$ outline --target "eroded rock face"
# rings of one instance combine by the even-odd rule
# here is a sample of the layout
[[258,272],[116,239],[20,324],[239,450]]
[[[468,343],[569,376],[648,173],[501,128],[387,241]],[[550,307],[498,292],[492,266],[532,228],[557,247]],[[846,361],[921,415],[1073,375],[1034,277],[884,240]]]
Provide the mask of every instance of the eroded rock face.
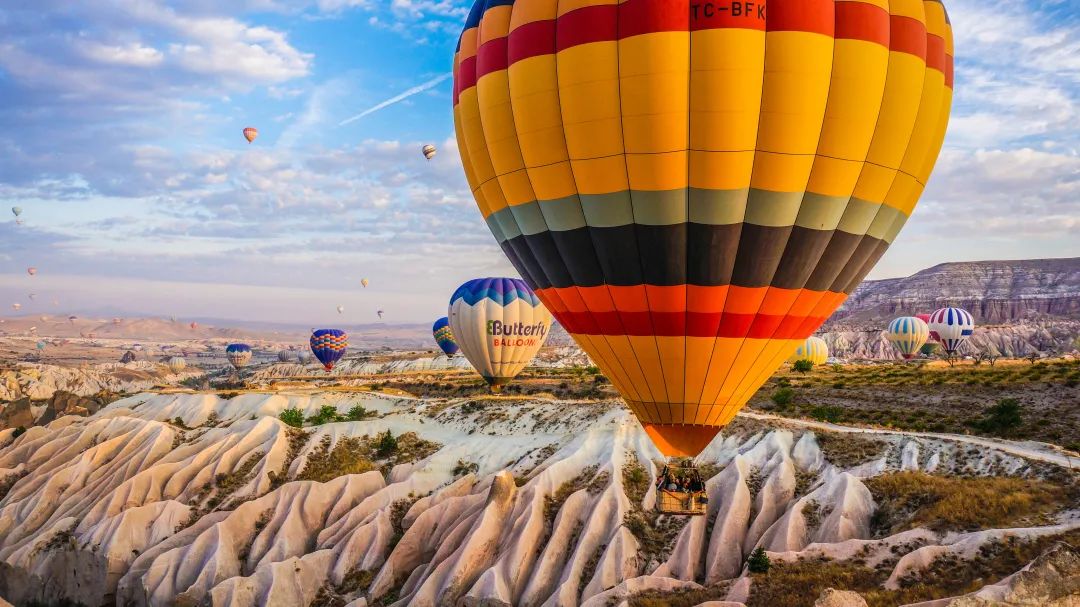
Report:
[[980,591],[952,602],[950,607],[988,607],[992,605],[1007,607],[1080,607],[1080,551],[1065,544],[1058,544],[1045,552],[1021,571],[997,584],[987,587]]
[[856,592],[829,588],[824,590],[815,602],[813,607],[867,607],[866,601]]
[[[496,605],[563,607],[621,601],[642,591],[688,589],[739,577],[728,600],[743,600],[750,579],[741,576],[746,555],[760,545],[780,560],[803,557],[864,558],[870,567],[918,537],[918,545],[950,551],[975,550],[988,536],[942,537],[922,529],[875,541],[868,536],[874,502],[861,479],[888,469],[955,466],[958,451],[946,441],[881,434],[883,451],[869,464],[837,468],[822,451],[813,432],[744,420],[729,427],[697,460],[710,470],[708,515],[687,521],[652,514],[660,453],[625,409],[541,401],[503,402],[505,416],[489,417],[466,406],[467,401],[427,401],[374,394],[245,394],[226,401],[212,394],[137,395],[110,404],[84,418],[68,416],[14,438],[12,430],[0,431],[0,478],[12,481],[0,504],[0,595],[52,602],[67,598],[88,604],[159,605],[208,603],[228,606],[309,605],[319,596],[344,603],[405,606]],[[410,431],[442,446],[428,456],[385,470],[326,460],[330,451],[354,438],[389,431],[396,436]],[[329,405],[344,413],[356,404],[380,413],[378,417],[306,428],[306,436],[277,419],[281,411],[294,407],[308,416]],[[1020,471],[1024,460],[994,451],[992,469]],[[898,576],[920,566],[917,549],[896,565]],[[308,465],[324,471],[323,481],[301,480]]]

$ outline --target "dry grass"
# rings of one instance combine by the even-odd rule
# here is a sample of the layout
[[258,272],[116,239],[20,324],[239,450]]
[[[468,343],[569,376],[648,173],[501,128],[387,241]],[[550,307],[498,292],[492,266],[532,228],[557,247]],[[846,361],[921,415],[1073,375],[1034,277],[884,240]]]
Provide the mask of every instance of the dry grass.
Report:
[[313,480],[319,482],[325,482],[346,474],[359,474],[377,469],[386,476],[395,465],[411,462],[426,458],[440,449],[440,444],[422,439],[415,433],[410,432],[395,437],[397,446],[395,450],[385,455],[379,455],[378,449],[380,436],[343,437],[331,448],[331,438],[325,435],[319,445],[309,454],[306,464],[297,476],[297,480]]
[[964,531],[1015,526],[1019,524],[1045,524],[1050,514],[1067,506],[1069,499],[1065,488],[1043,480],[1008,477],[953,477],[932,475],[920,472],[895,472],[863,480],[879,506],[871,524],[878,536],[886,536],[917,527],[925,527],[939,531],[952,530]]
[[723,601],[728,592],[729,584],[723,583],[718,585],[699,589],[694,589],[667,593],[652,591],[633,596],[628,600],[630,607],[692,607],[708,601]]
[[850,468],[880,458],[885,452],[888,447],[888,443],[884,441],[846,433],[842,434],[826,432],[815,432],[816,440],[826,460],[839,468]]

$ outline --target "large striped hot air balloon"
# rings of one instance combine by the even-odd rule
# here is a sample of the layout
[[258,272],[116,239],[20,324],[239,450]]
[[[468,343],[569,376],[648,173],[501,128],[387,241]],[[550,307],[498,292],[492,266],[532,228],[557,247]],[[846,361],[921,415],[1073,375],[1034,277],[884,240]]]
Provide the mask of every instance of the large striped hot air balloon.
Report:
[[917,317],[900,317],[895,319],[889,324],[886,337],[898,350],[905,359],[910,359],[919,353],[920,349],[926,342],[929,336],[929,328],[926,322]]
[[509,382],[531,361],[546,339],[551,327],[551,315],[524,281],[513,278],[482,278],[468,281],[459,287],[451,297],[448,309],[449,325],[460,350],[482,377],[495,389]]
[[970,313],[960,308],[947,307],[936,310],[931,316],[928,329],[935,334],[945,352],[951,355],[956,353],[962,345],[973,332],[974,328],[974,320]]
[[936,160],[945,131],[952,95],[952,33],[941,0],[774,0],[726,5],[673,0],[512,0],[479,0],[473,5],[455,54],[453,101],[457,140],[467,179],[486,222],[514,266],[561,323],[611,379],[662,451],[671,456],[699,453],[799,343],[812,334],[872,268],[909,217]]
[[318,329],[311,334],[310,341],[310,347],[313,354],[323,365],[327,373],[332,370],[336,362],[344,356],[348,345],[347,332],[337,329]]
[[238,370],[247,365],[251,359],[253,354],[250,346],[242,343],[229,344],[226,348],[226,356],[229,362]]
[[277,357],[280,362],[289,362],[293,358],[293,354],[290,350],[282,349],[277,352]]
[[437,344],[448,357],[452,357],[459,351],[459,347],[454,338],[452,329],[449,325],[449,319],[445,316],[435,321],[432,329],[434,338]]
[[794,363],[799,360],[808,360],[815,365],[822,365],[827,361],[829,354],[828,346],[824,340],[816,336],[810,336],[789,356],[786,362],[790,363]]

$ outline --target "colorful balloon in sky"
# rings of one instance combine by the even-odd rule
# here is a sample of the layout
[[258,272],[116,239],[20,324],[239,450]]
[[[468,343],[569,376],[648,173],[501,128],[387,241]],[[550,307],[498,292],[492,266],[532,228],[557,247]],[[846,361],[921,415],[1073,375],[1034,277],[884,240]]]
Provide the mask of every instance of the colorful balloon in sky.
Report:
[[337,312],[341,315],[344,311],[344,306],[342,305],[338,305],[336,308]]
[[311,334],[310,341],[311,351],[322,364],[327,372],[332,370],[336,362],[345,355],[348,344],[347,332],[337,329],[318,329]]
[[454,338],[452,329],[449,325],[449,321],[447,317],[442,317],[435,321],[432,329],[435,340],[438,345],[448,357],[452,357],[459,351],[459,347]]
[[168,359],[167,364],[170,370],[174,373],[178,373],[186,368],[186,360],[182,357],[175,356]]
[[974,321],[970,313],[960,308],[947,307],[936,310],[931,316],[928,329],[935,334],[943,349],[949,354],[956,353],[969,336],[973,335]]
[[468,281],[459,287],[451,297],[448,310],[449,323],[456,342],[467,359],[490,385],[497,387],[510,382],[533,358],[548,336],[552,320],[551,315],[524,281],[513,278],[482,278]]
[[889,324],[886,337],[898,350],[904,359],[909,359],[918,354],[920,349],[926,342],[929,336],[929,328],[926,322],[917,317],[909,316],[896,318]]
[[253,142],[257,137],[258,135],[258,130],[253,127],[248,127],[243,129],[243,134],[245,138],[249,144]]
[[364,288],[367,288],[369,284],[369,280],[366,278],[364,278],[360,280],[361,284]]
[[422,152],[424,156],[427,160],[431,160],[435,156],[437,151],[435,146],[430,144],[422,146]]
[[27,268],[27,273],[31,276],[37,275],[37,271],[38,271],[36,267],[31,267]]
[[22,305],[19,303],[14,303],[10,306],[14,309],[13,310],[17,311],[21,309]]
[[22,213],[22,208],[18,206],[14,206],[11,210],[13,214],[15,217],[19,217]]
[[799,360],[808,360],[815,365],[821,365],[826,362],[829,354],[828,347],[825,341],[819,337],[815,336],[810,336],[789,356],[786,362],[790,363],[794,363]]
[[[915,317],[921,320],[929,325],[931,314],[916,314]],[[938,337],[934,331],[930,329],[928,340],[930,342],[934,342],[938,341]]]
[[229,362],[238,370],[247,364],[251,359],[253,354],[250,346],[242,343],[229,344],[226,348],[226,356]]
[[801,341],[813,333],[870,271],[912,213],[937,158],[948,120],[953,84],[951,27],[941,1],[772,0],[738,14],[674,2],[582,0],[572,11],[556,0],[520,0],[512,3],[479,1],[474,4],[455,52],[453,100],[456,137],[466,177],[488,226],[519,273],[619,390],[660,449],[669,456],[699,453]]

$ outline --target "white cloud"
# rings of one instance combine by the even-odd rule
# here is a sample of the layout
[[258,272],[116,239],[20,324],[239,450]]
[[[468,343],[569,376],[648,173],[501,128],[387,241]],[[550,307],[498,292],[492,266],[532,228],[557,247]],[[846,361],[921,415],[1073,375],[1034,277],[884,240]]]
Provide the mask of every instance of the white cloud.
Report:
[[83,41],[78,44],[79,49],[86,57],[102,63],[138,67],[150,67],[158,65],[163,61],[164,57],[163,53],[155,48],[143,45],[137,42],[133,42],[125,45],[110,45],[92,41]]

